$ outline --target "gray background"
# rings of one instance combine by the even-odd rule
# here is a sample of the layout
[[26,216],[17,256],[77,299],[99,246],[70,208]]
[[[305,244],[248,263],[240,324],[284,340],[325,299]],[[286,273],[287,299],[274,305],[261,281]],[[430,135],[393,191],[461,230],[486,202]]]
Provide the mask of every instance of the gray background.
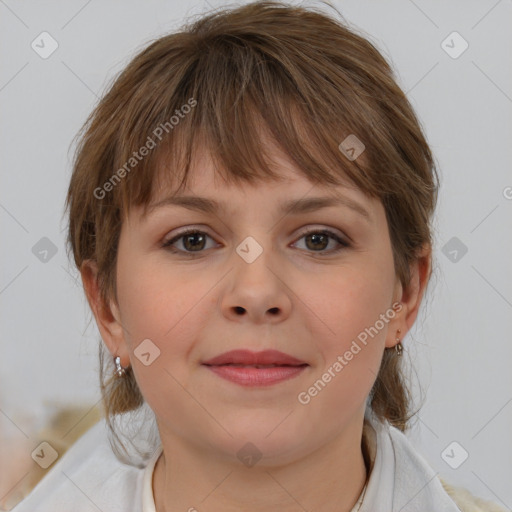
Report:
[[[436,219],[435,276],[416,328],[404,339],[405,355],[412,360],[425,401],[409,436],[442,478],[512,508],[512,427],[512,344],[511,340],[512,320],[512,175],[510,166],[512,149],[511,1],[358,1],[333,2],[349,23],[365,32],[397,69],[398,80],[417,111],[437,160],[442,183]],[[99,399],[97,360],[98,330],[90,315],[77,272],[67,259],[64,246],[66,221],[63,217],[63,203],[70,175],[71,141],[113,76],[152,39],[178,27],[185,17],[227,3],[223,2],[107,1],[9,1],[0,1],[0,120],[1,174],[0,203],[1,246],[0,303],[1,325],[0,391],[0,424],[3,443],[44,423],[56,406],[64,404],[95,404]],[[50,33],[60,46],[49,58],[43,60],[30,45],[44,30]],[[455,59],[447,53],[441,43],[455,30],[470,44],[467,50]],[[56,254],[44,263],[31,250],[45,236],[56,246]],[[455,470],[440,455],[455,440],[460,446],[448,451],[453,466],[466,449],[470,457]],[[451,52],[461,49],[461,42],[453,39]],[[458,249],[457,261],[449,253]]]

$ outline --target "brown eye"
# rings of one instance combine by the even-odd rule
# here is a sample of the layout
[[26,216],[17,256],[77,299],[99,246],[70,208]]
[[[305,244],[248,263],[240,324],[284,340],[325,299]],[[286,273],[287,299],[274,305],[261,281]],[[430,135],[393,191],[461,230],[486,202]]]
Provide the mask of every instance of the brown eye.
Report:
[[[301,234],[300,240],[304,239],[306,248],[310,252],[316,252],[322,255],[327,255],[339,252],[341,250],[350,247],[350,244],[345,241],[336,233],[329,230],[315,230]],[[334,247],[330,250],[324,250],[330,245],[331,241],[335,241]]]
[[186,249],[192,251],[197,251],[203,249],[205,244],[205,236],[201,233],[192,233],[183,236],[183,244]]
[[[316,253],[320,256],[336,253],[351,246],[336,233],[329,230],[314,230],[302,234],[300,240],[305,240],[305,250],[309,252]],[[179,234],[170,240],[163,243],[162,247],[174,253],[179,253],[191,256],[199,255],[207,249],[207,243],[208,239],[214,240],[206,233],[195,229],[192,229]],[[333,241],[335,245],[330,250],[326,250]]]
[[[324,233],[314,233],[306,236],[305,239],[307,240],[306,244],[310,249],[315,250],[320,250],[325,249],[328,245],[330,237]],[[312,243],[308,243],[309,240]]]
[[[205,248],[207,240],[210,236],[203,232],[198,230],[190,230],[180,234],[168,241],[163,243],[162,247],[166,248],[172,252],[192,253],[196,252],[197,253],[202,252]],[[174,247],[180,242],[181,247]]]

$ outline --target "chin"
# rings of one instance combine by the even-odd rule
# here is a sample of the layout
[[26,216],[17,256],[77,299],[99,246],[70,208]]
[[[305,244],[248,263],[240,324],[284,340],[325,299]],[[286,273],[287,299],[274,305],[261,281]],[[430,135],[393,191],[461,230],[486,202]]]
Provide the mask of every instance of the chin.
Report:
[[226,428],[232,436],[226,435],[219,439],[209,438],[209,445],[230,457],[235,456],[241,463],[246,465],[246,458],[255,461],[260,466],[274,467],[286,464],[301,457],[307,450],[304,443],[305,433],[301,436],[297,431],[290,435],[289,424],[287,429],[281,416],[278,422],[274,420],[264,421],[260,418],[258,422],[231,424],[231,428]]

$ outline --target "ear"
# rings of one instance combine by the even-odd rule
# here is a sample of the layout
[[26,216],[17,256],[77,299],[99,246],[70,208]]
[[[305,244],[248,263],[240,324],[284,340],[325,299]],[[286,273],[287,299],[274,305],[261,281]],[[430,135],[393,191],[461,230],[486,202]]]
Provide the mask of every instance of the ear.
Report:
[[430,244],[426,244],[420,249],[415,260],[410,266],[410,282],[404,289],[398,279],[396,297],[396,302],[401,302],[401,309],[397,313],[390,329],[389,335],[386,341],[386,347],[390,348],[396,345],[397,330],[401,329],[398,338],[403,339],[406,334],[412,327],[417,317],[421,304],[431,273],[431,268],[432,248]]
[[117,356],[121,356],[121,366],[126,367],[129,363],[129,353],[125,339],[118,307],[113,300],[109,304],[105,304],[101,297],[97,276],[97,265],[95,261],[91,260],[85,260],[82,265],[80,271],[87,299],[93,313],[102,338],[113,357]]

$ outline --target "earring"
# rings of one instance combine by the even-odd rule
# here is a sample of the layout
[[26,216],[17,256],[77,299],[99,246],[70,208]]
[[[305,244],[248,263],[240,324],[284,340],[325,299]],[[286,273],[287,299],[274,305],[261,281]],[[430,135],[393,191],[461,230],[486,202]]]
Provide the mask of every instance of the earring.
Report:
[[401,332],[400,328],[399,330],[398,328],[397,333],[396,340],[394,340],[398,343],[395,346],[395,351],[397,355],[397,356],[401,356],[403,351],[403,348],[399,337],[398,336]]
[[121,365],[121,360],[120,356],[116,356],[115,358],[114,356],[114,361],[116,369],[115,371],[115,375],[120,378],[124,377],[126,374],[126,369],[130,368],[128,366],[124,368]]

